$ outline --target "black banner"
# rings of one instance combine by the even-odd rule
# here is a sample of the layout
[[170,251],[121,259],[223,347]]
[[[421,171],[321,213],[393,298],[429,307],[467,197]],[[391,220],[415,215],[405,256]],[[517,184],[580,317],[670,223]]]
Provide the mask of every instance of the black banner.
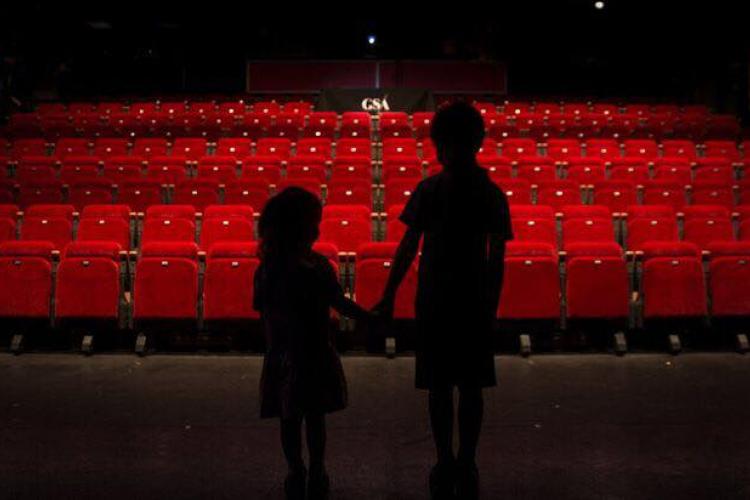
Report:
[[374,114],[386,111],[403,111],[410,113],[417,111],[434,111],[434,100],[432,92],[424,89],[411,89],[407,88],[389,89],[374,89],[325,89],[321,91],[320,97],[315,110],[340,112],[359,110],[368,111]]

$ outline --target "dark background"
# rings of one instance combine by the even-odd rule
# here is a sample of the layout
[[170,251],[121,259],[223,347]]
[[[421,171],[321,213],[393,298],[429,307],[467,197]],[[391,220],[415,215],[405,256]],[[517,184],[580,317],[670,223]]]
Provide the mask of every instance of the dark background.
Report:
[[[593,0],[458,2],[454,4],[367,2],[352,3],[318,2],[301,6],[286,2],[270,2],[270,6],[252,2],[135,2],[13,2],[4,6],[0,26],[0,45],[6,74],[13,71],[16,93],[24,95],[41,89],[68,99],[97,96],[212,93],[237,94],[245,89],[245,60],[250,59],[357,59],[361,58],[498,60],[507,64],[509,92],[512,97],[639,99],[655,101],[707,102],[719,110],[745,113],[748,107],[748,7],[737,1],[689,2],[622,0],[605,0],[605,9],[595,10]],[[367,35],[377,35],[376,47],[368,47]]]

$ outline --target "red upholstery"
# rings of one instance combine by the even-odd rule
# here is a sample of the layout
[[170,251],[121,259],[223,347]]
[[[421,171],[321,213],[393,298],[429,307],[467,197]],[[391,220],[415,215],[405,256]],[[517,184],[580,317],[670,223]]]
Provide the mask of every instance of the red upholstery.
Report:
[[[355,271],[355,297],[358,304],[367,309],[373,307],[380,299],[389,275],[397,243],[371,243],[361,246],[358,250]],[[411,319],[415,318],[414,305],[416,296],[417,274],[417,267],[416,262],[408,271],[396,295],[394,314],[395,319]]]
[[207,257],[203,288],[204,319],[209,320],[225,320],[258,319],[259,315],[253,308],[254,276],[259,263],[257,255],[257,245],[253,243],[219,242],[212,245]]
[[189,244],[160,244],[144,245],[141,256],[136,265],[134,295],[134,317],[136,321],[146,319],[193,319],[197,318],[198,270],[196,261],[197,249],[194,243]]

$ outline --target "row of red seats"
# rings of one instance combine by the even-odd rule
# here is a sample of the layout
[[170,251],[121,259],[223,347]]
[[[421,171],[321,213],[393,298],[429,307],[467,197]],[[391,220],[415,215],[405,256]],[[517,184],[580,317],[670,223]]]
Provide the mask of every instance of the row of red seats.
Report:
[[647,244],[655,241],[674,242],[682,240],[692,243],[702,250],[708,250],[713,243],[750,240],[750,223],[746,206],[740,207],[739,211],[732,213],[725,207],[712,205],[697,205],[685,207],[678,213],[669,205],[636,205],[628,207],[628,212],[613,215],[606,206],[594,205],[581,205],[563,206],[558,213],[551,206],[518,205],[510,207],[516,241],[544,243],[565,250],[572,244],[583,242],[616,242],[629,251],[641,252]]
[[[238,114],[232,108],[222,111],[148,111],[140,108],[128,113],[105,114],[98,112],[66,114],[17,114],[12,116],[8,128],[10,134],[16,136],[42,135],[49,136],[74,135],[105,136],[140,136],[152,134],[172,136],[189,135],[216,137],[233,134],[257,138],[265,136],[297,139],[301,137],[370,137],[375,131],[380,138],[414,137],[421,139],[428,137],[434,112],[417,112],[410,116],[404,112],[384,112],[378,115],[352,111],[339,115],[334,112],[312,112],[308,115],[292,111],[273,114],[267,110]],[[503,114],[482,108],[488,135],[498,139],[512,135],[529,135],[536,138],[597,136],[622,138],[633,137],[658,137],[681,136],[693,138],[737,138],[741,130],[736,117],[728,115],[688,115],[665,113],[649,115],[606,113],[599,112],[541,113],[515,110],[519,113]]]
[[[274,158],[284,161],[293,157],[321,157],[328,160],[334,157],[372,157],[375,151],[381,158],[420,158],[426,162],[436,159],[436,151],[430,140],[420,144],[416,139],[400,138],[385,139],[378,147],[368,139],[341,139],[335,142],[326,138],[305,138],[296,142],[283,138],[262,138],[255,142],[246,138],[221,138],[213,145],[204,138],[177,138],[170,143],[167,138],[138,138],[131,143],[128,139],[108,138],[89,139],[83,138],[61,138],[51,146],[43,139],[19,139],[11,143],[0,139],[0,160],[17,161],[25,157],[51,156],[58,161],[71,157],[78,159],[89,156],[103,160],[130,157],[146,160],[156,156],[177,156],[194,162],[210,153],[215,156],[233,156],[239,158],[255,156],[270,160]],[[624,157],[641,158],[652,161],[662,158],[680,158],[693,162],[701,158],[724,158],[741,164],[750,142],[746,141],[738,145],[735,141],[707,141],[699,146],[692,141],[671,139],[660,142],[649,139],[628,139],[621,142],[613,139],[589,139],[585,141],[574,139],[554,139],[542,144],[528,138],[506,138],[499,141],[489,138],[484,141],[479,152],[480,158],[506,157],[512,160],[530,156],[543,156],[560,163],[579,158],[599,158],[609,161]]]
[[[0,204],[0,241],[17,239],[51,241],[56,249],[61,250],[74,239],[78,241],[107,240],[117,242],[123,250],[155,241],[199,242],[205,251],[218,241],[254,241],[254,209],[246,205],[210,205],[200,215],[192,205],[156,205],[149,207],[139,225],[126,205],[91,205],[84,208],[78,218],[72,205],[33,205],[24,213],[22,223],[17,217],[17,206]],[[570,244],[582,242],[614,242],[630,251],[641,251],[645,244],[655,241],[689,241],[705,251],[713,242],[750,241],[750,206],[743,206],[733,213],[721,206],[701,205],[686,207],[678,213],[668,205],[631,205],[625,213],[614,214],[604,205],[568,205],[557,211],[552,206],[530,205],[513,205],[511,211],[517,241],[543,243],[566,250]],[[373,214],[366,205],[328,205],[324,208],[320,241],[333,244],[345,253],[355,253],[360,246],[375,240],[399,241],[405,229],[398,219],[402,206],[392,206],[385,214]]]
[[235,101],[218,103],[213,101],[193,102],[178,101],[154,102],[138,102],[127,104],[120,102],[109,102],[93,103],[87,102],[59,103],[43,103],[38,105],[35,110],[38,114],[84,114],[97,112],[106,115],[128,111],[138,114],[145,114],[160,111],[170,114],[177,114],[192,111],[205,114],[216,111],[226,112],[232,114],[239,114],[249,111],[256,111],[266,114],[276,115],[281,112],[307,115],[313,110],[313,103],[306,101],[293,101],[281,103],[274,101],[261,101],[254,103],[249,103],[239,100]]
[[[258,176],[237,180],[224,184],[210,178],[197,178],[178,181],[172,185],[164,184],[161,176],[143,180],[126,180],[117,184],[106,178],[83,179],[66,185],[59,181],[0,182],[0,203],[16,204],[24,208],[36,204],[70,203],[80,210],[86,205],[119,203],[128,205],[136,211],[143,212],[151,205],[167,203],[190,204],[201,210],[211,204],[248,204],[261,209],[272,194],[292,185],[308,190],[329,204],[365,205],[374,211],[386,211],[392,206],[406,203],[421,177],[395,176],[380,185],[373,185],[370,180],[341,177],[322,183],[320,179],[303,172],[302,175],[282,177],[275,185]],[[729,209],[750,203],[750,181],[745,180],[734,183],[723,181],[694,181],[688,184],[675,180],[649,180],[641,182],[626,180],[605,180],[582,184],[571,179],[533,182],[525,178],[503,178],[494,179],[504,191],[511,205],[549,205],[557,208],[567,205],[602,204],[613,212],[624,212],[629,205],[642,204],[646,205],[667,204],[678,210],[690,205],[721,205]]]
[[[705,275],[699,249],[687,242],[647,244],[635,269],[638,275],[632,283],[628,275],[628,264],[617,244],[581,243],[569,246],[565,256],[562,281],[559,256],[549,244],[512,242],[507,246],[505,280],[498,316],[506,320],[559,320],[562,314],[569,319],[608,319],[629,318],[631,309],[631,292],[636,292],[644,320],[701,318],[709,314],[714,318],[746,316],[750,313],[750,289],[745,285],[750,276],[750,243],[722,243],[713,246]],[[135,264],[132,314],[137,328],[142,321],[198,320],[199,316],[199,297],[202,301],[202,319],[207,320],[254,320],[258,314],[252,310],[253,275],[258,263],[254,243],[225,243],[214,245],[206,256],[202,288],[199,279],[201,271],[197,244],[169,242],[145,244]],[[56,271],[55,316],[59,319],[118,319],[123,301],[119,245],[109,242],[71,243],[66,247]],[[27,319],[50,319],[53,273],[52,246],[45,242],[7,242],[0,244],[0,277],[7,286],[0,288],[0,318]],[[354,298],[366,308],[374,305],[386,283],[396,243],[367,244],[359,250],[354,277]],[[417,264],[410,270],[396,299],[395,318],[412,319]],[[709,311],[707,291],[711,298]]]
[[[92,103],[88,102],[58,103],[43,103],[37,106],[36,112],[42,114],[58,114],[62,113],[79,114],[95,112],[110,114],[126,111],[131,111],[139,114],[158,111],[173,113],[192,111],[203,113],[215,111],[225,111],[236,114],[247,111],[257,111],[273,115],[284,113],[309,114],[315,105],[309,101],[293,101],[280,103],[274,100],[248,103],[241,100],[232,102],[201,101],[196,102],[176,101],[137,102],[129,104],[118,102],[110,102]],[[607,103],[527,102],[515,101],[498,104],[490,102],[474,101],[474,106],[483,114],[505,113],[510,114],[520,114],[533,111],[542,114],[551,114],[562,112],[579,115],[591,112],[612,115],[623,113],[643,116],[650,114],[665,114],[695,116],[703,116],[711,114],[709,108],[704,105],[689,105],[682,107],[675,104],[627,104],[623,106]]]

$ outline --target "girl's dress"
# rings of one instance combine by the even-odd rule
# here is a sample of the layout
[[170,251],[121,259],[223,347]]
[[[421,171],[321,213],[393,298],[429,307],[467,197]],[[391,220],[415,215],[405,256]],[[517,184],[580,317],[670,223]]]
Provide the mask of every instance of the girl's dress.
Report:
[[322,255],[312,252],[304,259],[297,262],[263,262],[257,270],[254,279],[254,308],[260,312],[266,335],[268,348],[265,357],[260,386],[261,418],[298,418],[308,414],[322,414],[344,409],[347,404],[347,387],[341,362],[332,342],[330,308],[335,297],[343,292],[330,262]]

